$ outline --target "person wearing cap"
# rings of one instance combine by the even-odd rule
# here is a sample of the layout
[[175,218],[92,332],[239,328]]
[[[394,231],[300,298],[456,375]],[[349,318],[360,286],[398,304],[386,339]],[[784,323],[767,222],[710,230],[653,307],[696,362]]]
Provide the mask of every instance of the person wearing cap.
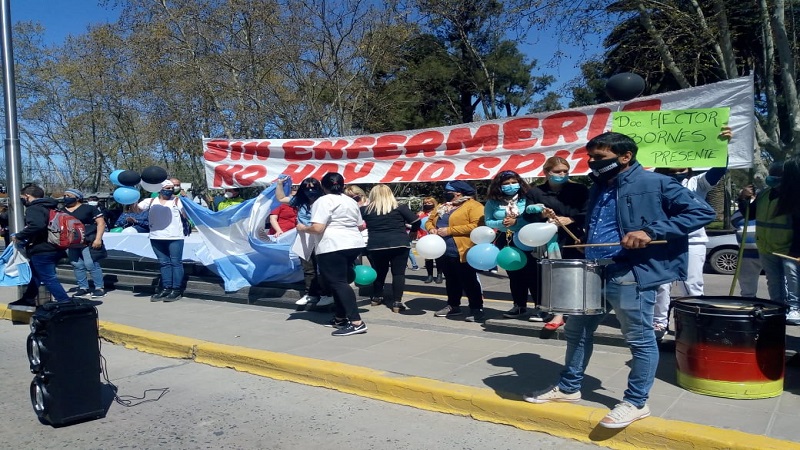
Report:
[[151,245],[160,265],[161,281],[160,289],[151,297],[151,301],[155,302],[159,301],[170,302],[178,300],[182,297],[181,287],[183,282],[184,272],[183,264],[184,230],[182,218],[186,216],[179,196],[174,193],[175,185],[171,179],[163,181],[157,197],[146,199],[138,203],[137,207],[139,211],[147,211],[150,229],[149,236]]
[[[103,272],[99,262],[93,260],[91,249],[101,250],[103,246],[102,238],[106,228],[106,223],[103,213],[95,206],[84,204],[84,194],[76,188],[66,189],[63,199],[64,210],[83,223],[85,231],[85,241],[87,245],[82,248],[67,248],[67,255],[72,266],[78,287],[74,297],[82,297],[101,298],[105,296]],[[87,271],[91,278],[94,285],[94,290],[90,289],[90,285],[87,276]]]
[[482,322],[485,317],[483,309],[483,294],[476,269],[467,263],[466,256],[467,252],[474,244],[470,238],[471,231],[484,224],[484,206],[473,198],[477,191],[466,181],[457,180],[448,182],[445,187],[445,202],[435,211],[431,213],[425,225],[427,233],[440,235],[447,245],[444,255],[437,259],[436,263],[444,275],[447,298],[447,306],[435,313],[435,317],[454,317],[463,314],[460,306],[462,294],[467,296],[469,307],[469,313],[466,317],[467,322]]
[[39,295],[40,284],[44,285],[50,292],[56,302],[69,302],[71,299],[59,281],[56,272],[56,266],[63,255],[63,251],[48,241],[48,228],[50,212],[57,208],[58,203],[56,199],[45,197],[44,189],[35,185],[28,185],[23,188],[20,194],[22,204],[25,208],[24,217],[25,224],[23,229],[11,236],[12,242],[24,247],[26,254],[30,261],[32,276],[29,284],[19,300],[9,303],[8,309],[34,312],[37,305],[36,301]]
[[229,207],[242,203],[244,200],[240,196],[240,192],[238,188],[229,188],[225,190],[224,195],[224,199],[220,202],[217,208],[217,211],[221,211]]

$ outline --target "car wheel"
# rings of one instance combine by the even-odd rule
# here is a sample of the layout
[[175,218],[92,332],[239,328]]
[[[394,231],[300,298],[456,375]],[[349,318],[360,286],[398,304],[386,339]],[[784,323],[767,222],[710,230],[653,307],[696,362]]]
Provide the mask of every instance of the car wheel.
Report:
[[737,266],[738,256],[738,251],[734,249],[726,249],[718,249],[712,253],[708,261],[711,268],[716,274],[730,275],[734,274]]

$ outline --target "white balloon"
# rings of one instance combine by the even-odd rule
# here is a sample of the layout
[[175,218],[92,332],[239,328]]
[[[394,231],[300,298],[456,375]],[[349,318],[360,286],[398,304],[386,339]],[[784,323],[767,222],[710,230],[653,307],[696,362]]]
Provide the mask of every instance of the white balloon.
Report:
[[521,242],[527,246],[536,247],[547,244],[557,231],[558,229],[556,225],[551,223],[533,223],[523,226],[518,233],[518,237]]
[[496,236],[496,232],[491,228],[487,226],[479,226],[471,231],[470,236],[471,241],[476,244],[489,243],[493,242]]
[[135,234],[139,232],[133,227],[127,227],[122,230],[121,233],[130,234]]
[[140,181],[140,185],[145,191],[153,193],[155,192],[159,192],[161,189],[161,183],[148,183],[144,181]]
[[435,259],[441,257],[445,252],[446,248],[446,244],[443,238],[437,235],[429,234],[419,239],[416,244],[416,251],[418,255],[425,259]]

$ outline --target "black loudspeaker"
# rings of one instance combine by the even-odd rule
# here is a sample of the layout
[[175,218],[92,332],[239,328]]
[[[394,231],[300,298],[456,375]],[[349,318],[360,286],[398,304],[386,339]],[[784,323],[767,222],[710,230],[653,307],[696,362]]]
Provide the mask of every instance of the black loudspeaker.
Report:
[[31,331],[27,341],[27,349],[31,372],[35,374],[30,389],[31,399],[35,413],[43,423],[59,426],[74,422],[104,417],[105,412],[102,402],[102,385],[100,381],[101,367],[98,334],[98,315],[95,307],[88,304],[71,302],[63,303],[52,302],[39,307],[31,319]]

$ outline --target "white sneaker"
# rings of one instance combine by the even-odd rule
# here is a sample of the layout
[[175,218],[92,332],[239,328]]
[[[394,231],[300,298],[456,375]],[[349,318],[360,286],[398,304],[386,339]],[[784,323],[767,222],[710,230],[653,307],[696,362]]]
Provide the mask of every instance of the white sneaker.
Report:
[[626,401],[623,401],[615,406],[600,422],[599,425],[608,428],[616,429],[619,428],[623,428],[629,425],[633,422],[650,416],[650,408],[645,404],[642,408],[638,408]]
[[328,306],[334,304],[334,298],[331,296],[321,296],[320,300],[316,304],[317,307]]
[[299,299],[295,302],[296,305],[301,306],[307,305],[311,300],[311,299],[309,295],[305,295]]
[[792,309],[787,313],[786,318],[786,324],[793,325],[800,325],[800,310],[794,309]]
[[562,392],[557,386],[544,392],[524,394],[523,399],[528,402],[538,404],[553,402],[578,402],[581,398],[580,390],[574,393],[568,393]]

